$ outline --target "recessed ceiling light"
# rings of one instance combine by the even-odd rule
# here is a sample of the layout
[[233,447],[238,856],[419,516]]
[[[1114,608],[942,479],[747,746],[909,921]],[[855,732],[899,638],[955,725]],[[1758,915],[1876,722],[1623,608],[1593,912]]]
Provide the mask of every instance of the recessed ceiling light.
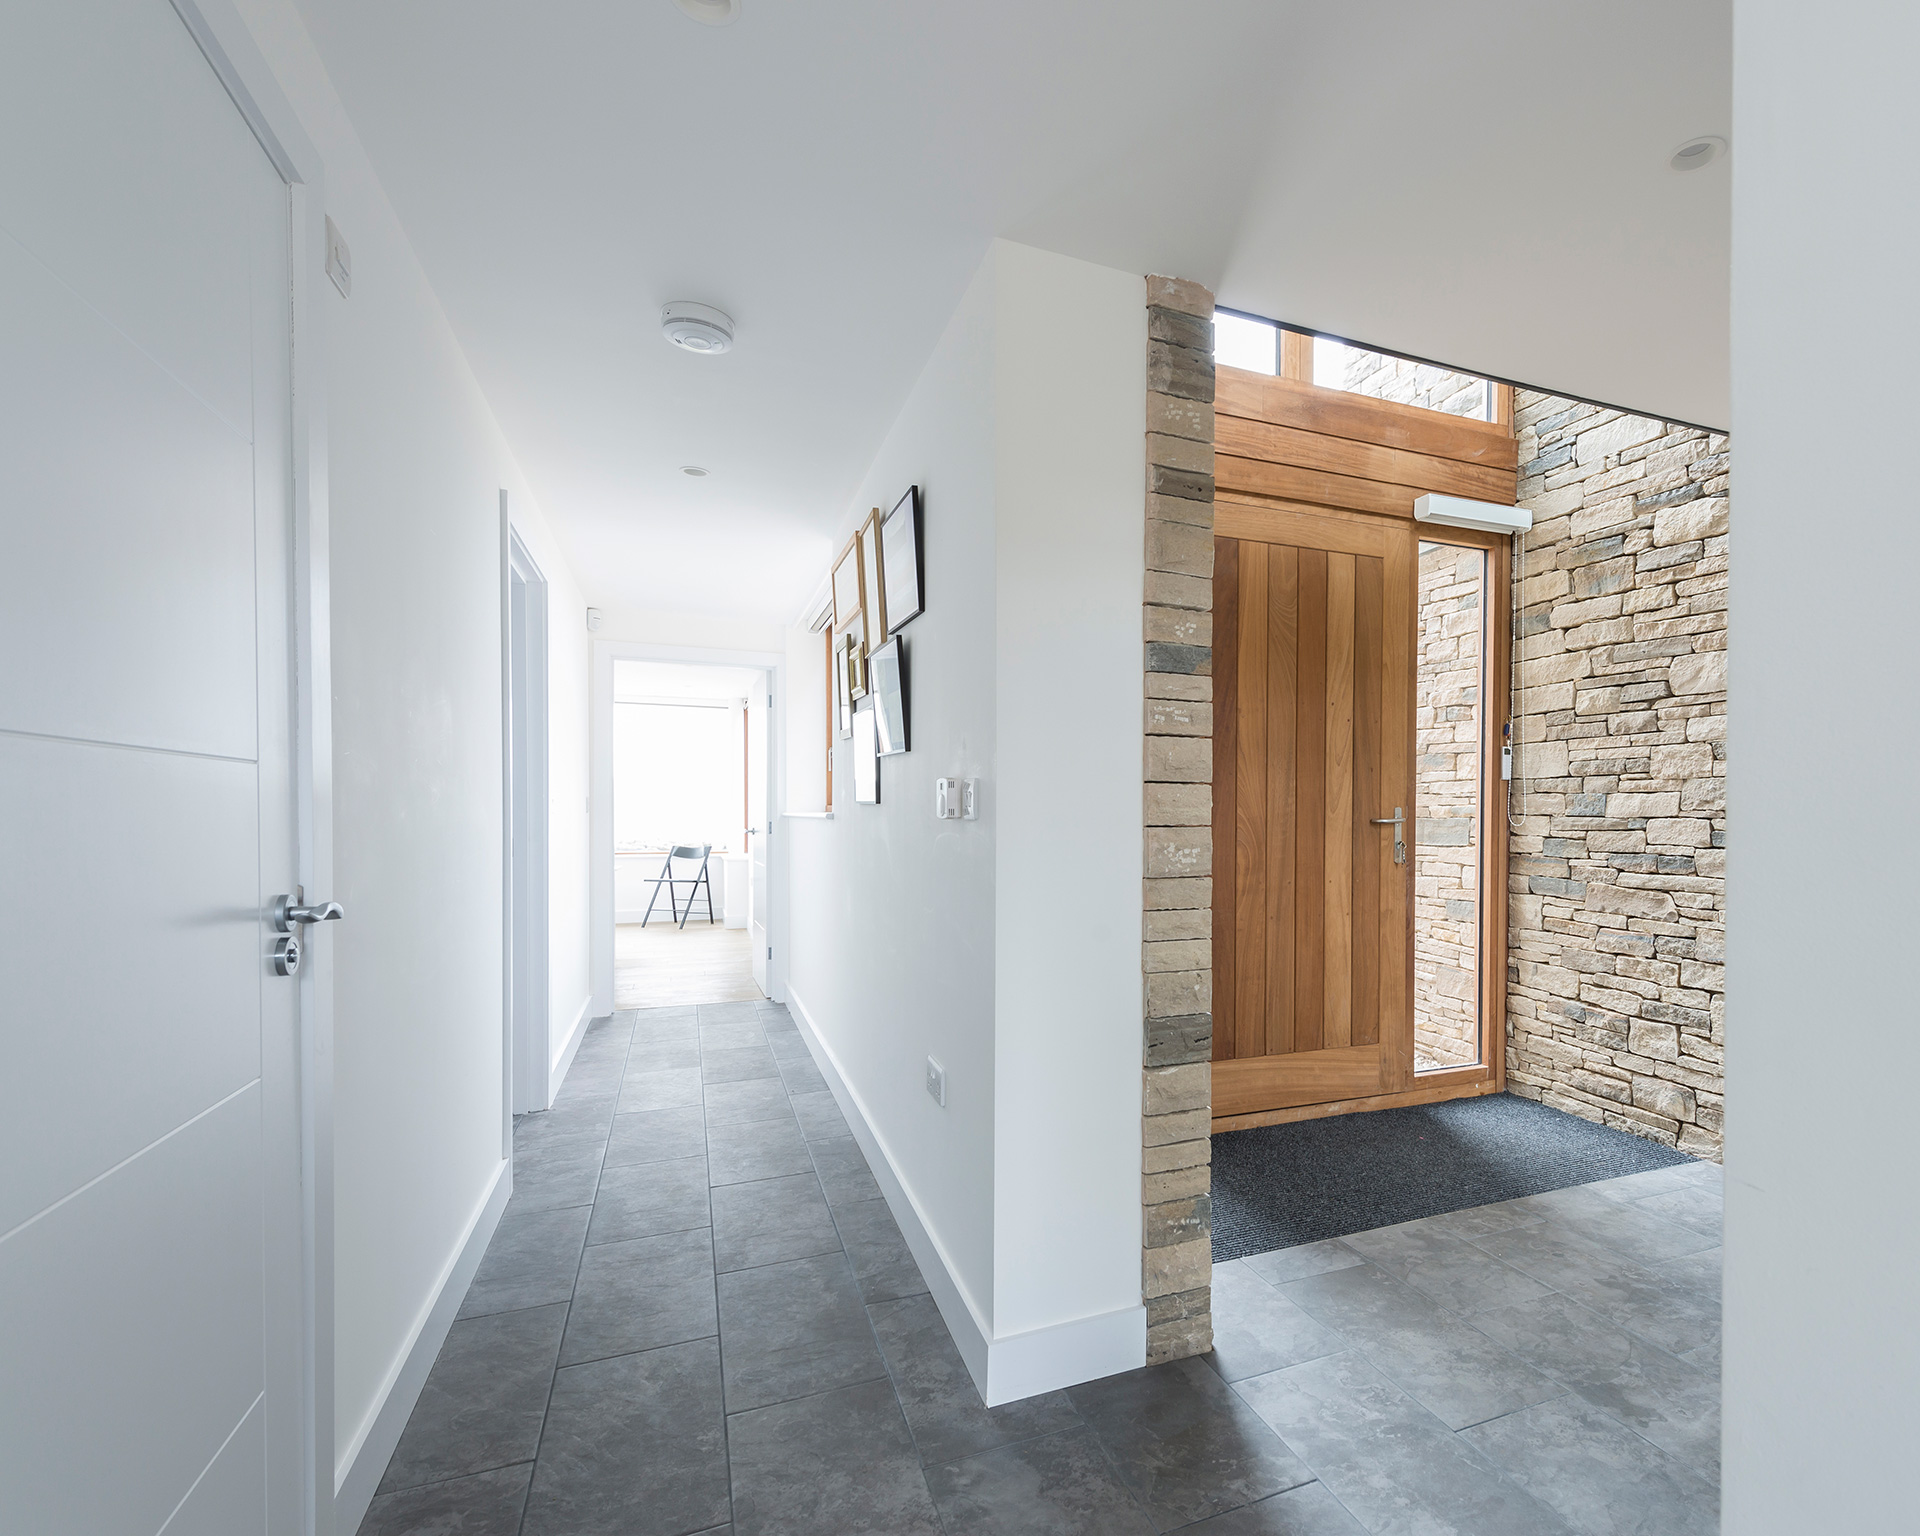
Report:
[[739,0],[674,0],[679,9],[692,19],[709,26],[727,26],[737,19],[739,12]]
[[699,478],[708,476],[709,472],[705,467],[689,465],[681,467],[681,473],[686,476]]
[[664,306],[662,313],[662,331],[668,340],[683,349],[700,354],[718,354],[729,350],[733,342],[734,322],[725,312],[707,305],[688,301],[675,301]]
[[1728,150],[1725,139],[1715,136],[1704,136],[1687,142],[1674,151],[1669,160],[1669,167],[1675,171],[1688,171],[1698,169],[1720,158]]

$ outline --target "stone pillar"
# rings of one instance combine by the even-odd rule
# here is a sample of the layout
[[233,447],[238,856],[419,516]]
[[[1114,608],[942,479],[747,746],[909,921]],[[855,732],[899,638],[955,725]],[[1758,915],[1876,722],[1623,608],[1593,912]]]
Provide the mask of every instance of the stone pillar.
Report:
[[1171,278],[1148,277],[1149,359],[1146,448],[1148,472],[1144,627],[1145,747],[1143,1206],[1143,1285],[1150,1365],[1206,1352],[1211,1348],[1210,1289],[1211,1254],[1210,1141],[1212,821],[1212,624],[1214,419],[1213,296],[1199,285]]

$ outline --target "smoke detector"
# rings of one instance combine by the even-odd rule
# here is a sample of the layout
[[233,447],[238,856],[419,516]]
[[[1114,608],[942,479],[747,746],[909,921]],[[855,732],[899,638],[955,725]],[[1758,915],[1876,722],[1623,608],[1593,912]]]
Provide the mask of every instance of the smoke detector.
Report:
[[688,351],[704,354],[728,352],[733,342],[734,322],[727,314],[717,308],[689,301],[676,301],[665,305],[662,314],[662,330],[668,341]]
[[675,4],[684,14],[706,26],[727,26],[737,19],[739,12],[739,0],[675,0]]
[[1720,158],[1728,150],[1725,139],[1715,136],[1704,136],[1689,141],[1674,151],[1669,160],[1670,169],[1677,171],[1688,171],[1700,168]]

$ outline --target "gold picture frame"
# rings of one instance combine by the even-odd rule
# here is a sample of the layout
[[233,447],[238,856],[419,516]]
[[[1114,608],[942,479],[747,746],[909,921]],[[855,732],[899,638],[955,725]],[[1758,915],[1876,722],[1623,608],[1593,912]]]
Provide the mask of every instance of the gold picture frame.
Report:
[[866,620],[866,586],[863,568],[861,531],[856,531],[847,541],[834,561],[831,578],[831,591],[833,607],[832,626],[836,636],[852,632],[859,647],[863,650],[868,640]]
[[869,655],[884,644],[889,636],[887,620],[882,553],[882,513],[876,506],[856,534],[860,558],[862,603],[864,618],[864,648]]

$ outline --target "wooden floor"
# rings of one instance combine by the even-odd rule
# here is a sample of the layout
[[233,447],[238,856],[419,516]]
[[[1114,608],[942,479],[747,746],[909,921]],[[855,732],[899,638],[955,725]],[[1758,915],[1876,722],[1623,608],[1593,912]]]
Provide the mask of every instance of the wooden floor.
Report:
[[623,924],[615,928],[615,1008],[626,1009],[759,1000],[764,996],[752,977],[747,928],[730,929],[691,918],[683,930],[660,918],[647,925]]

